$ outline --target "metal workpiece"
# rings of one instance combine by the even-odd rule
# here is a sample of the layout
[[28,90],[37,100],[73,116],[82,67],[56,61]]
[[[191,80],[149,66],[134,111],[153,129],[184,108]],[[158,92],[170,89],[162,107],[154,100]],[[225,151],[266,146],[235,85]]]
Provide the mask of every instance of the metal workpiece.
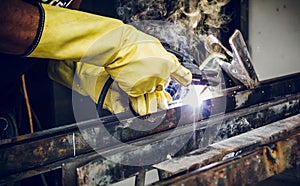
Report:
[[[32,134],[9,139],[1,141],[0,148],[1,159],[0,164],[0,177],[7,176],[17,172],[27,170],[38,166],[42,166],[64,159],[74,157],[87,152],[93,151],[93,147],[99,149],[114,146],[114,141],[109,140],[114,137],[113,136],[125,142],[131,140],[156,132],[159,130],[166,130],[175,126],[176,122],[178,119],[174,113],[174,109],[167,111],[167,114],[163,113],[159,113],[155,114],[148,123],[150,125],[156,117],[160,122],[166,115],[166,118],[157,129],[132,133],[133,129],[129,126],[136,126],[140,120],[132,118],[120,122],[115,117],[103,118],[101,120],[97,119],[92,120],[48,130]],[[111,136],[104,133],[102,134],[103,130],[111,132]],[[145,118],[143,122],[148,122]],[[106,123],[108,121],[111,123]]]
[[[283,116],[282,113],[286,113],[287,110],[296,110],[294,114],[299,112],[299,96],[297,96],[293,99],[291,98],[268,103],[264,105],[259,105],[249,108],[243,109],[237,112],[227,114],[222,118],[218,117],[197,123],[196,130],[192,124],[179,129],[178,135],[167,139],[172,144],[181,144],[185,136],[191,136],[191,133],[195,133],[196,137],[189,140],[181,151],[176,154],[170,154],[170,157],[174,157],[184,155],[192,150],[197,146],[201,145],[203,141],[216,140],[209,143],[211,143],[229,138],[249,131],[277,120]],[[104,160],[103,158],[99,158],[77,169],[80,184],[86,185],[99,183],[104,184],[113,183],[134,175],[145,168],[143,167],[135,167],[134,169],[124,165],[120,168],[120,164],[116,164],[111,161]],[[168,143],[163,143],[168,135],[171,131],[164,133],[159,133],[144,139],[136,144],[131,144],[130,148],[123,150],[118,150],[117,148],[109,154],[105,154],[105,157],[109,157],[109,159],[118,159],[118,161],[125,161],[131,156],[136,162],[148,160],[154,157],[159,161],[168,158],[167,154],[163,154],[161,150],[167,148]],[[204,150],[202,148],[197,154],[203,154],[202,158],[209,157],[206,163],[216,161],[222,159],[225,154],[231,152],[229,151],[223,152],[221,156],[217,156],[218,151],[210,147]],[[252,138],[247,141],[242,141],[239,145],[245,149],[250,147],[254,147],[260,145],[257,140]],[[183,166],[178,170],[189,170],[196,167],[194,164],[190,166],[188,164],[194,161],[188,161],[179,165]],[[163,178],[171,176],[168,170],[164,172],[160,171],[160,177]],[[205,131],[214,129],[218,128],[218,133],[205,133]],[[273,138],[274,140],[283,136],[278,135]],[[170,167],[174,168],[177,166],[171,165]],[[254,143],[251,145],[248,143]],[[177,172],[171,175],[177,174]],[[110,174],[112,172],[115,174]]]
[[[284,130],[277,132],[277,126],[272,127],[272,124],[267,125],[271,121],[278,120],[274,116],[276,109],[278,114],[286,109],[280,109],[288,106],[286,102],[276,102],[274,105],[270,104],[243,110],[239,112],[226,115],[223,122],[220,118],[215,118],[210,121],[198,122],[196,130],[193,125],[188,125],[179,129],[176,136],[169,137],[172,131],[168,131],[164,133],[159,133],[134,143],[130,143],[129,148],[116,148],[112,151],[103,151],[103,154],[106,158],[123,162],[123,165],[100,157],[77,169],[79,181],[82,185],[105,184],[113,183],[135,175],[140,171],[145,169],[149,169],[149,166],[141,167],[133,167],[124,165],[129,158],[133,159],[138,163],[144,163],[150,160],[154,162],[160,162],[162,161],[173,162],[166,166],[164,162],[153,165],[153,167],[159,170],[161,179],[176,175],[181,172],[186,172],[194,169],[198,167],[219,161],[226,157],[230,156],[231,153],[238,154],[246,150],[252,149],[259,146],[264,143],[277,140],[295,130],[293,127],[299,129],[299,125],[286,125],[284,121],[280,123],[285,126]],[[172,160],[168,160],[168,154],[163,149],[168,149],[171,144],[175,150],[177,145],[185,146],[176,154],[169,153]],[[206,148],[194,151],[195,146],[203,145],[203,140],[211,140],[211,145]],[[225,140],[243,133],[257,134],[255,137],[246,136],[245,138],[235,138],[228,142]],[[294,103],[290,99],[288,104],[293,105],[299,109],[299,96]],[[259,133],[253,129],[266,124],[266,127],[260,130],[263,131]],[[219,128],[218,133],[205,133],[206,130],[216,129]],[[267,127],[271,138],[264,136]],[[262,136],[266,137],[265,141],[261,141],[257,136]],[[191,137],[193,133],[196,133],[196,138]],[[176,156],[184,156],[181,158],[176,159]],[[198,165],[195,161],[197,162],[201,161]],[[213,142],[219,141],[218,144]],[[185,140],[189,137],[189,141]]]
[[[176,154],[169,154],[159,160],[173,158],[179,156],[183,156],[202,144],[206,141],[214,142],[221,141],[240,134],[248,132],[254,129],[293,115],[299,113],[299,95],[293,93],[298,92],[296,83],[298,80],[294,81],[288,78],[286,79],[279,79],[273,82],[266,83],[254,90],[244,90],[236,89],[230,90],[225,94],[228,99],[227,104],[232,106],[224,117],[216,116],[204,121],[197,122],[196,126],[189,124],[179,130],[179,134],[173,138],[169,139],[174,144],[180,144],[180,140],[185,135],[183,134],[196,136],[190,139],[182,150]],[[105,161],[100,157],[77,169],[78,179],[78,183],[83,185],[98,184],[107,184],[114,183],[132,176],[142,175],[145,170],[152,170],[148,167],[135,167],[121,166],[110,161]],[[125,159],[132,155],[137,162],[144,161],[144,157],[156,157],[158,150],[165,147],[161,143],[165,138],[166,134],[158,133],[149,137],[143,138],[144,145],[133,145],[134,148],[123,150],[115,151],[111,154],[106,154],[109,158],[114,159],[119,158],[119,162]],[[218,156],[213,148],[207,148],[199,151],[199,154],[204,153],[203,157],[210,153],[210,159],[206,163],[213,163],[220,160],[225,157],[230,157],[231,153],[238,154],[243,151],[236,149],[233,152],[227,151],[220,156]],[[239,147],[244,149],[256,147],[260,145],[255,139],[247,140],[254,143],[250,146],[248,142]],[[163,171],[159,169],[159,176],[161,180],[177,174],[178,173],[171,174],[167,171]],[[196,166],[182,163],[183,170],[193,170]],[[288,87],[285,93],[272,92],[281,86]],[[205,133],[205,131],[212,131],[217,128],[218,133]],[[281,139],[281,134],[273,137],[273,140]],[[182,114],[185,116],[192,113],[190,110]],[[212,102],[218,103],[218,97]],[[154,166],[151,168],[158,168]],[[288,97],[283,95],[289,95]],[[283,136],[287,134],[285,132]]]
[[163,174],[170,176],[164,180],[153,185],[248,185],[255,184],[275,175],[279,174],[286,170],[300,166],[300,149],[299,145],[300,139],[300,114],[292,117],[272,123],[268,125],[217,143],[211,145],[208,151],[200,153],[196,151],[189,154],[183,157],[163,162],[154,166],[162,172],[169,172]]
[[[196,110],[188,105],[170,109],[145,116],[138,117],[116,116],[109,116],[60,127],[0,141],[0,185],[12,182],[55,170],[62,170],[63,185],[80,183],[86,185],[93,183],[105,184],[118,182],[132,176],[137,176],[148,170],[159,169],[161,180],[178,175],[182,176],[204,166],[212,166],[223,159],[237,158],[237,154],[248,153],[262,146],[279,141],[295,132],[297,124],[292,124],[292,117],[300,113],[300,78],[299,74],[292,75],[264,82],[254,89],[246,89],[238,86],[224,90],[222,95],[211,99],[211,116],[202,119],[201,109]],[[174,166],[172,172],[157,166],[177,158],[192,157],[194,156],[204,159],[206,155],[212,157],[207,161],[197,162],[197,158],[179,166]],[[252,134],[260,128],[262,132],[261,136],[242,138],[242,135]],[[137,166],[132,166],[127,162],[133,159]],[[138,183],[142,182],[144,176],[140,175]],[[270,138],[263,141],[262,137],[266,137],[270,134]],[[276,154],[270,154],[270,158],[277,156]],[[277,129],[282,129],[282,132],[276,133]],[[292,148],[293,154],[298,148]],[[274,123],[281,124],[279,128]],[[288,127],[283,130],[283,126]],[[236,141],[226,141],[231,139]]]

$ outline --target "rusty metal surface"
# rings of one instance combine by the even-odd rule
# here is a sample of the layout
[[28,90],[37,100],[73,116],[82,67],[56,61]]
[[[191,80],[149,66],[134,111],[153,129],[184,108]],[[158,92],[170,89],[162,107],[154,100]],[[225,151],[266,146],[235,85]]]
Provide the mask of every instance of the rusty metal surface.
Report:
[[[103,148],[115,145],[108,139],[104,139],[100,132],[95,134],[95,132],[102,122],[98,120],[89,121],[58,128],[40,132],[30,135],[21,136],[7,140],[1,141],[0,148],[0,177],[7,176],[13,173],[16,173],[23,170],[28,170],[32,168],[45,165],[64,159],[70,158],[92,151],[91,146],[97,148]],[[160,121],[165,118],[159,127],[145,132],[138,132],[132,133],[130,127],[130,126],[138,124],[138,119],[132,118],[122,121],[122,124],[114,119],[108,118],[115,121],[105,125],[105,126],[108,131],[112,131],[113,135],[123,141],[130,140],[156,132],[158,130],[166,130],[175,127],[177,119],[173,108],[166,113],[157,113],[148,123],[152,124],[154,117]],[[147,118],[143,120],[147,123]],[[77,129],[80,125],[81,130]],[[123,128],[122,132],[119,131]]]
[[[247,121],[251,123],[255,127],[261,126],[278,119],[284,117],[295,114],[297,112],[299,112],[299,102],[296,100],[300,99],[297,96],[292,99],[292,97],[282,99],[275,102],[268,103],[264,105],[257,106],[250,108],[240,110],[240,111],[228,114],[224,117],[226,121],[223,127],[225,129],[229,127],[226,125],[233,126],[232,123],[239,123],[242,125],[237,125],[234,127],[241,126],[235,129],[227,130],[223,131],[219,137],[223,139],[235,135],[239,133],[246,132],[247,130],[251,130],[252,127],[243,127],[245,123],[236,121]],[[193,141],[190,141],[180,153],[183,154],[188,152],[193,149],[192,145]],[[134,175],[138,171],[142,169],[133,169],[127,168],[128,175]],[[202,125],[203,127],[210,121],[203,121],[199,123],[199,134],[201,134],[202,128],[201,130]],[[45,169],[52,170],[54,166],[56,168],[57,164],[54,162],[53,164],[49,164],[45,165]],[[89,158],[90,154],[80,157],[78,152],[77,157],[79,158],[75,161],[83,160]],[[73,161],[67,161],[71,158],[68,158],[60,162],[67,164]],[[9,180],[13,180],[10,178],[16,178],[13,176],[2,180],[3,182],[7,182]],[[128,153],[125,150],[123,154],[121,149],[118,153],[121,157],[124,154]],[[116,180],[121,179],[126,177],[126,173],[123,177],[119,177],[116,173]],[[219,120],[216,118],[212,118],[212,120],[215,120],[214,123],[220,123],[221,120]],[[189,132],[193,130],[193,126],[187,126],[187,129]],[[153,146],[157,145],[146,140],[145,140],[146,144],[148,142]],[[28,171],[34,175],[39,173],[34,171]],[[163,134],[157,134],[157,136],[162,136],[162,141],[164,138]],[[180,143],[180,138],[177,139],[173,138],[175,144],[178,139]],[[66,172],[75,171],[70,169],[66,169]],[[120,173],[120,175],[124,172],[124,168]],[[148,138],[152,139],[155,137],[151,136]],[[111,168],[119,168],[114,166]],[[26,174],[24,175],[30,176],[30,174]],[[201,139],[199,135],[198,139]],[[141,157],[139,161],[142,161]],[[44,173],[47,170],[43,170]],[[245,126],[250,126],[249,124]],[[229,133],[224,133],[226,131]],[[276,114],[276,117],[273,115]],[[71,151],[72,153],[73,156],[73,151]],[[159,160],[163,161],[164,159]],[[184,133],[180,134],[183,135]]]
[[282,120],[276,122],[253,130],[248,132],[213,144],[203,149],[198,149],[187,154],[182,157],[177,158],[154,165],[154,167],[162,171],[168,172],[170,176],[177,174],[195,169],[213,162],[219,161],[227,157],[233,156],[242,152],[246,150],[250,150],[255,148],[263,144],[267,144],[278,140],[300,129],[300,115],[298,115]]
[[[57,162],[63,163],[74,157],[89,157],[84,154],[94,151],[91,147],[102,149],[108,148],[113,149],[116,145],[110,141],[110,138],[104,138],[98,128],[100,123],[104,124],[105,128],[115,137],[121,141],[128,142],[135,140],[152,139],[158,139],[158,136],[164,137],[164,131],[168,132],[171,129],[175,128],[180,117],[180,125],[183,126],[181,135],[190,134],[194,129],[192,125],[194,117],[189,107],[181,107],[153,114],[151,118],[143,117],[142,120],[151,125],[156,120],[162,121],[160,125],[148,131],[141,131],[133,130],[141,125],[141,118],[124,118],[121,122],[113,116],[84,122],[40,132],[30,135],[20,136],[6,140],[0,141],[0,183],[6,183],[15,179],[20,175],[19,178],[29,177],[38,174],[37,169],[43,170],[43,172],[50,171],[57,168]],[[223,96],[226,97],[226,102],[222,102],[223,98],[215,98],[212,100],[215,110],[210,119],[197,122],[197,132],[196,143],[198,144],[208,123],[212,123],[221,127],[220,134],[217,135],[220,140],[233,136],[290,116],[299,113],[299,95],[297,95],[300,91],[300,73],[295,75],[286,77],[263,83],[258,87],[252,90],[245,90],[239,87],[225,91]],[[187,153],[195,148],[193,145],[194,141],[190,140],[187,144],[177,155]],[[220,118],[218,107],[221,104],[226,104],[227,114]],[[77,128],[81,126],[81,131]],[[88,145],[87,141],[91,142]]]
[[[169,179],[153,184],[156,185],[217,185],[249,185],[257,183],[282,172],[290,168],[295,168],[300,165],[300,114],[269,125],[215,144],[211,147],[214,152],[210,154],[206,153],[187,156],[180,159],[176,159],[154,166],[160,170],[164,169],[174,173],[171,178],[169,173]],[[224,160],[224,155],[230,153],[237,154]],[[218,159],[220,161],[211,160],[209,158]],[[181,169],[179,172],[178,165],[181,165]],[[171,166],[178,167],[175,172],[175,168]],[[185,166],[184,170],[181,164],[182,164]]]
[[92,161],[99,156],[98,154],[94,152],[91,152],[84,155],[80,155],[73,158],[68,159],[68,161],[66,161],[62,162],[61,166],[62,174],[62,186],[76,185],[77,183],[77,173],[76,171],[77,167],[83,166],[84,165],[91,161]]
[[9,144],[2,144],[0,151],[1,156],[0,165],[0,176],[6,176],[23,169],[28,169],[32,168],[36,166],[40,166],[66,158],[74,155],[73,147],[78,145],[78,149],[91,149],[85,142],[77,131],[64,134],[57,135],[54,137],[45,138],[41,140],[28,141],[27,139],[21,141],[17,141]]
[[[131,144],[131,148],[123,149],[114,148],[116,149],[107,153],[103,152],[105,157],[121,162],[131,158],[138,162],[142,162],[147,160],[156,158],[156,162],[166,161],[167,157],[163,149],[167,149],[169,144],[175,144],[183,146],[181,150],[175,154],[169,154],[173,157],[187,153],[193,150],[195,144],[198,145],[201,143],[202,136],[206,126],[209,124],[214,125],[218,125],[220,128],[216,138],[220,141],[245,132],[250,131],[251,129],[259,127],[266,124],[265,122],[277,121],[280,116],[288,110],[295,110],[293,108],[299,108],[300,104],[298,95],[297,97],[281,100],[267,104],[249,108],[225,115],[224,118],[219,117],[197,123],[196,131],[193,125],[183,127],[177,131],[177,135],[170,138],[168,137],[172,131],[169,131],[145,138],[141,141]],[[108,160],[102,157],[100,157],[86,165],[78,168],[79,185],[107,184],[116,182],[134,175],[138,172],[146,168],[144,167],[137,167],[123,166]],[[205,150],[208,154],[204,154],[202,159],[206,157],[210,158],[205,160],[207,164],[222,159],[224,154],[234,150],[228,144],[223,146],[226,147],[228,151],[223,150],[220,156],[220,150],[216,150],[214,145],[210,146],[210,148]],[[237,147],[249,147],[251,142],[255,146],[259,145],[258,141],[253,138],[246,138],[248,139],[239,142],[235,141],[235,145],[240,145]],[[194,164],[189,167],[189,163],[194,161],[188,160],[187,162],[180,164],[186,169],[190,169],[198,167]],[[189,141],[181,140],[195,132],[197,133],[196,139],[190,137]],[[276,135],[272,138],[283,137],[280,135]],[[222,118],[226,122],[222,125]],[[166,142],[166,138],[169,143],[162,143],[162,141]],[[288,131],[292,131],[291,125]],[[199,154],[204,153],[201,150]],[[296,113],[300,113],[298,109]],[[242,128],[246,124],[247,127]],[[177,166],[169,166],[174,168]],[[287,131],[284,135],[288,133]]]

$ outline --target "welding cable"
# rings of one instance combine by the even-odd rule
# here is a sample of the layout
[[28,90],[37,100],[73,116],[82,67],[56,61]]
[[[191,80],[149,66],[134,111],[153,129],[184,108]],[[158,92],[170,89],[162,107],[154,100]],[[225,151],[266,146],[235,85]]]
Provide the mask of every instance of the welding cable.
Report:
[[34,133],[33,123],[32,120],[32,116],[30,104],[28,96],[26,84],[25,79],[25,75],[22,75],[22,85],[25,99],[27,110],[29,121],[30,129],[30,133]]
[[109,89],[110,89],[111,86],[114,81],[110,76],[109,78],[105,83],[99,96],[98,102],[96,107],[97,109],[98,114],[99,116],[103,116],[109,114],[106,112],[110,112],[108,110],[104,110],[103,107],[105,99]]
[[[96,107],[98,114],[101,117],[109,115],[111,115],[113,114],[109,111],[105,109],[103,109],[104,102],[107,94],[111,86],[114,81],[110,76],[109,78],[105,83],[99,96],[99,98]],[[131,112],[134,116],[138,116],[139,115],[133,108],[131,103],[129,103],[129,108]]]

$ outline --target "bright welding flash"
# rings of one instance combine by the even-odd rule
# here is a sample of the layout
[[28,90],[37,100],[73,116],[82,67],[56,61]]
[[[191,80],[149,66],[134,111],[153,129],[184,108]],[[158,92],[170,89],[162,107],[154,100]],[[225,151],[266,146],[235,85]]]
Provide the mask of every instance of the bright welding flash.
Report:
[[201,107],[204,100],[206,100],[212,97],[211,91],[207,88],[209,87],[205,85],[193,85],[193,84],[186,87],[184,88],[188,89],[186,91],[186,95],[182,97],[181,101],[182,103],[182,105],[187,105],[191,106],[191,107],[196,109]]

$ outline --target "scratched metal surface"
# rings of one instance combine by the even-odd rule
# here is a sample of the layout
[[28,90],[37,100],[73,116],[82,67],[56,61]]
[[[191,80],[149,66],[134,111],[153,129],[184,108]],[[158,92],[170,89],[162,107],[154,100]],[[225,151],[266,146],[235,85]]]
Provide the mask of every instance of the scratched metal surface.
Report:
[[249,185],[257,183],[291,168],[295,168],[300,165],[300,114],[278,121],[268,125],[214,144],[209,147],[209,151],[196,151],[179,158],[163,162],[153,166],[160,170],[161,174],[164,174],[166,180],[153,184],[156,185]]
[[[99,122],[104,123],[107,129],[112,135],[125,142],[129,142],[134,140],[150,139],[154,136],[164,136],[164,131],[167,132],[175,127],[178,123],[178,117],[183,127],[182,136],[185,130],[192,129],[193,118],[191,110],[187,107],[169,109],[168,111],[155,113],[151,118],[144,117],[143,119],[151,125],[155,119],[160,120],[164,119],[160,126],[148,131],[136,131],[132,129],[140,124],[140,118],[126,118],[120,122],[114,116],[84,122],[47,130],[30,135],[19,136],[15,138],[4,140],[0,142],[0,183],[4,183],[15,180],[40,174],[37,170],[45,172],[55,169],[60,169],[62,164],[78,157],[87,158],[93,150],[83,137],[81,132],[79,131],[78,126],[85,131],[85,135],[88,136],[93,147],[100,149],[113,149],[115,144],[112,143],[109,138],[101,139],[101,133],[96,133],[99,126]],[[218,103],[226,98],[227,113],[222,120],[228,121],[221,125],[221,133],[217,136],[221,140],[241,133],[299,113],[299,107],[300,77],[298,73],[294,75],[266,82],[262,82],[260,86],[252,90],[247,90],[242,87],[236,87],[224,91],[224,97],[218,97],[211,100],[216,110],[210,118],[210,122],[214,121],[218,123]],[[195,148],[193,139],[176,155],[187,153]],[[199,126],[196,140],[200,139],[206,124],[207,120],[203,120]],[[241,125],[233,125],[233,123],[240,123]],[[164,159],[159,159],[159,161],[164,161]],[[176,140],[180,141],[180,137]],[[226,132],[228,128],[231,129]]]
[[[288,110],[296,110],[298,114],[300,105],[299,96],[296,96],[295,99],[291,98],[284,100],[278,100],[272,103],[268,103],[264,105],[259,105],[232,113],[226,115],[223,122],[220,118],[214,118],[210,121],[199,122],[196,129],[191,125],[182,128],[178,134],[172,138],[169,138],[170,143],[161,143],[169,134],[167,133],[154,135],[149,138],[145,138],[135,144],[131,144],[133,148],[121,149],[116,148],[112,151],[104,154],[104,156],[116,161],[121,162],[130,158],[128,157],[134,158],[137,162],[155,158],[158,163],[167,159],[167,154],[164,154],[162,149],[166,149],[168,144],[178,144],[183,145],[185,135],[189,136],[196,131],[196,138],[190,138],[190,139],[177,154],[169,154],[173,157],[185,155],[191,151],[197,146],[201,144],[203,135],[205,131],[205,127],[208,123],[211,125],[217,125],[219,129],[215,137],[214,142],[220,141],[222,142],[226,139],[255,129],[273,121],[277,121]],[[100,157],[95,160],[90,162],[86,165],[77,168],[78,180],[79,185],[91,185],[96,184],[103,185],[116,182],[134,175],[148,167],[135,167],[125,166],[121,164],[115,163],[104,158]],[[213,148],[213,145],[205,149],[198,151],[199,154],[204,154],[202,158],[209,157],[203,161],[209,163],[217,161],[232,150],[228,144],[223,147],[228,150],[221,153]],[[250,147],[251,142],[253,146],[261,144],[255,138],[248,138],[248,142],[243,140],[238,143],[235,141],[234,145],[239,145],[239,147]],[[179,172],[187,169],[189,170],[195,167],[195,163],[189,166],[189,160],[180,164],[182,167],[178,168]],[[173,171],[168,170],[161,174],[161,178],[167,177],[171,176],[170,171],[173,175],[178,173],[177,171]],[[169,166],[177,170],[173,163]],[[282,137],[279,135],[274,135],[273,140],[277,137]],[[289,132],[289,128],[283,128],[287,130],[284,135]],[[215,156],[217,152],[220,156]]]

